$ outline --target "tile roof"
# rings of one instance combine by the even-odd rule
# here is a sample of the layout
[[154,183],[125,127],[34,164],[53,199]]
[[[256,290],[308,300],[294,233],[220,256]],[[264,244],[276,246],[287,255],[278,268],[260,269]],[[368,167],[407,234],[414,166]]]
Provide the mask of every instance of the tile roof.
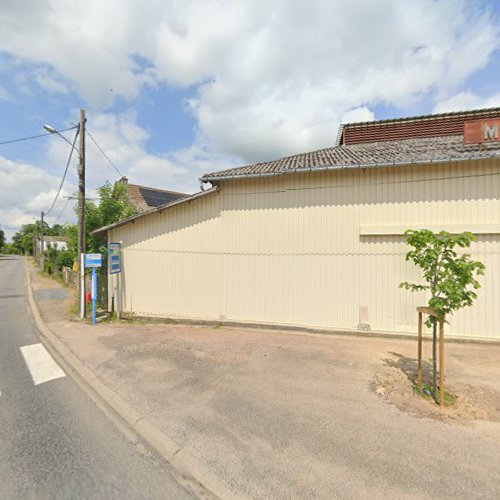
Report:
[[227,178],[273,175],[319,169],[337,169],[353,167],[365,167],[398,165],[412,163],[442,162],[493,157],[500,157],[500,143],[483,144],[482,147],[474,146],[464,146],[463,141],[463,135],[412,139],[336,146],[315,151],[291,156],[272,161],[259,163],[206,174],[200,178],[204,182]]
[[500,107],[455,112],[359,123],[342,124],[339,128],[337,140],[335,146],[311,152],[299,154],[275,160],[228,169],[203,175],[200,180],[206,182],[227,178],[274,175],[319,169],[335,169],[355,167],[367,167],[397,165],[412,163],[445,162],[492,157],[497,157],[500,153],[500,143],[485,143],[480,146],[464,145],[464,124],[472,120],[494,118],[500,118]]
[[97,229],[92,232],[92,234],[99,234],[120,226],[125,225],[132,222],[132,223],[149,215],[154,213],[158,213],[171,208],[184,204],[193,202],[195,200],[217,193],[220,189],[215,186],[212,188],[189,195],[189,194],[181,198],[156,207],[150,208],[142,212],[138,213],[109,225]]
[[189,194],[148,187],[140,185],[128,183],[127,177],[123,177],[118,181],[126,186],[129,200],[132,205],[137,212],[143,212],[149,209],[164,205],[185,197]]

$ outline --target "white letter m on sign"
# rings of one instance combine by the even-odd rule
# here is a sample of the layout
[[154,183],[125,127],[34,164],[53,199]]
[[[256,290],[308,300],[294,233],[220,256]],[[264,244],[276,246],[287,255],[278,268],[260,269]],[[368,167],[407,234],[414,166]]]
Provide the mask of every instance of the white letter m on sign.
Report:
[[488,124],[483,124],[483,139],[485,140],[498,139],[498,129],[497,124],[495,124],[490,127],[489,128]]

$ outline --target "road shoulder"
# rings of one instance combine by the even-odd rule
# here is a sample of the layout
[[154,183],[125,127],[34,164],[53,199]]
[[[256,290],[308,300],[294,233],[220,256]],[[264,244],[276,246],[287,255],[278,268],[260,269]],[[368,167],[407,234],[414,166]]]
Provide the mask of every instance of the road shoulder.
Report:
[[146,415],[136,410],[115,392],[102,382],[49,328],[44,322],[34,297],[32,281],[30,274],[29,263],[25,262],[27,293],[29,309],[34,323],[40,335],[42,342],[64,368],[85,391],[107,414],[129,438],[133,441],[133,432],[137,434],[181,474],[185,482],[191,483],[190,488],[202,498],[209,498],[213,496],[226,499],[242,497],[233,492],[204,464],[176,443],[174,439],[157,429],[148,419]]

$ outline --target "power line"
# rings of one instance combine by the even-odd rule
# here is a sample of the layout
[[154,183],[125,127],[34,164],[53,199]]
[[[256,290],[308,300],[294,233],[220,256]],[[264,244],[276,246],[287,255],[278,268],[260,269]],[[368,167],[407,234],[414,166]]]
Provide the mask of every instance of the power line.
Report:
[[98,144],[89,131],[87,127],[86,131],[89,136],[94,143],[103,155],[117,172],[119,175],[123,177],[123,175],[120,171],[107,155],[103,150]]
[[59,221],[61,217],[65,211],[67,207],[70,200],[70,198],[68,197],[64,206],[56,220],[54,224],[57,224]]
[[[47,132],[47,133],[36,135],[20,138],[12,139],[0,142],[0,145],[5,145],[14,143],[24,141],[35,139],[52,135],[51,133]],[[60,132],[63,132],[71,130],[75,128],[74,126],[68,128],[60,130]]]
[[49,210],[45,213],[45,215],[49,215],[53,208],[58,198],[65,180],[66,175],[70,164],[77,137],[78,137],[79,132],[79,128],[74,137],[72,145],[66,166],[56,195]]

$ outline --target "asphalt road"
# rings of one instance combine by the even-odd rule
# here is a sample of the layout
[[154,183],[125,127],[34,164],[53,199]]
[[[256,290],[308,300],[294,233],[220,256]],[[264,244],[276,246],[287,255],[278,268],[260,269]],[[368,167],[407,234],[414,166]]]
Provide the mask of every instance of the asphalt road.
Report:
[[61,368],[41,344],[27,310],[24,263],[21,258],[0,256],[0,498],[101,498],[192,498],[191,494],[177,482],[177,473],[139,441],[134,442],[127,438],[105,414]]

